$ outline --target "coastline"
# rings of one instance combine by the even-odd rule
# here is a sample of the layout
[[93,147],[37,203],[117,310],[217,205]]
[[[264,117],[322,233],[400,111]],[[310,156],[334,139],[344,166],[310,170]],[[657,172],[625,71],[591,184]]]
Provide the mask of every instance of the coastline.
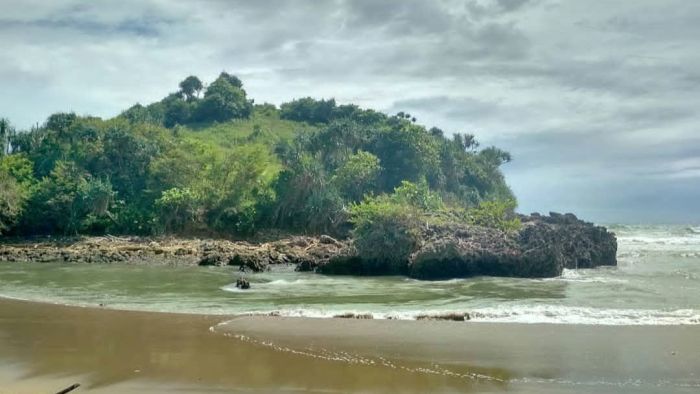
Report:
[[[482,225],[458,223],[427,224],[415,230],[414,239],[403,246],[386,244],[383,236],[371,241],[363,238],[338,240],[328,235],[276,237],[266,242],[250,242],[241,240],[131,237],[98,236],[67,238],[9,239],[0,241],[0,261],[20,262],[121,263],[136,265],[205,266],[237,266],[242,271],[263,272],[274,266],[289,265],[300,271],[308,271],[337,276],[402,276],[422,280],[443,280],[483,276],[529,278],[551,278],[561,276],[565,269],[594,268],[601,266],[617,266],[617,240],[615,234],[602,227],[581,220],[571,213],[561,214],[550,212],[549,217],[534,213],[529,216],[520,215],[518,221],[519,229],[510,231]],[[397,255],[376,253],[397,247],[403,251]]]
[[8,238],[0,240],[0,262],[35,262],[50,263],[54,262],[178,266],[239,266],[246,270],[261,271],[272,265],[303,265],[314,267],[340,251],[347,244],[327,236],[290,236],[252,241],[205,238],[182,238],[169,236],[155,237],[126,236],[122,237],[108,236],[79,236],[75,237]]
[[0,377],[9,381],[0,392],[31,392],[44,387],[58,390],[57,383],[82,383],[81,392],[167,392],[174,389],[189,392],[238,390],[244,392],[272,390],[276,391],[447,392],[590,392],[694,392],[700,385],[700,332],[694,326],[648,327],[455,322],[214,316],[141,312],[66,306],[0,299],[0,372]]

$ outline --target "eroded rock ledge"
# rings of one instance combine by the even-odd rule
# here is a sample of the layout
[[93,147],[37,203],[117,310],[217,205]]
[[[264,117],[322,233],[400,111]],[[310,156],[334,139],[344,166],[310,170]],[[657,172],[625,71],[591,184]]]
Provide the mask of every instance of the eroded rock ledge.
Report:
[[523,227],[517,234],[507,234],[495,229],[458,224],[430,227],[423,230],[421,246],[410,257],[404,266],[396,267],[379,262],[365,261],[355,254],[351,246],[339,255],[332,258],[326,264],[319,266],[317,271],[328,274],[354,274],[359,275],[402,274],[421,279],[439,279],[460,278],[474,276],[551,277],[560,276],[564,268],[591,268],[604,265],[616,265],[617,242],[615,235],[604,228],[580,220],[573,214],[550,213],[548,217],[537,214],[521,217]]
[[291,264],[301,271],[315,271],[325,274],[374,275],[401,274],[421,279],[448,279],[484,275],[522,277],[552,277],[560,275],[564,268],[590,268],[603,265],[616,265],[617,242],[614,234],[601,227],[577,219],[574,215],[550,213],[548,217],[537,214],[521,217],[524,226],[517,234],[507,234],[495,229],[458,224],[428,227],[423,230],[421,245],[404,264],[389,264],[379,261],[365,261],[355,253],[351,240],[337,240],[328,236],[313,237],[295,236],[265,243],[250,243],[242,241],[125,237],[83,237],[70,239],[4,240],[0,245],[0,261],[107,263],[170,265],[195,265],[238,266],[251,271],[262,271],[275,264]]
[[0,261],[70,262],[83,263],[120,263],[133,264],[223,266],[227,265],[242,266],[245,270],[262,271],[272,264],[293,264],[299,267],[319,266],[346,247],[345,243],[326,236],[317,237],[295,236],[272,242],[252,243],[241,241],[186,239],[172,238],[108,237],[83,237],[53,240],[46,238],[35,240],[6,240],[0,244]]

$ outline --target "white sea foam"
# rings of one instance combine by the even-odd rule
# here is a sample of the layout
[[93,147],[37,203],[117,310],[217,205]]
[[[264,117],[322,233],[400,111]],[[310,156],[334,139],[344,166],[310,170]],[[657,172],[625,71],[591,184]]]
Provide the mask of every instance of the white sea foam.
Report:
[[308,282],[308,280],[300,279],[292,280],[280,279],[276,279],[278,280],[273,280],[269,282],[259,284],[261,285],[272,286],[287,286],[303,284],[307,282]]
[[249,315],[266,315],[292,317],[325,318],[331,318],[346,314],[364,315],[369,314],[375,319],[415,320],[420,316],[439,316],[454,313],[461,313],[468,312],[472,322],[516,323],[537,324],[575,324],[598,325],[630,325],[647,326],[670,325],[700,325],[700,311],[692,309],[664,310],[622,309],[603,309],[578,307],[544,305],[542,306],[519,306],[484,308],[479,308],[468,311],[446,310],[420,310],[393,312],[375,312],[364,310],[289,309],[253,312]]
[[562,281],[566,282],[589,283],[615,283],[619,284],[624,283],[628,283],[628,279],[622,279],[605,276],[594,275],[596,271],[586,270],[564,269],[561,276],[553,278],[544,279],[544,281]]
[[700,324],[700,311],[692,309],[662,310],[634,309],[604,309],[581,307],[543,305],[541,306],[524,306],[489,308],[480,308],[471,312],[472,319],[476,321],[511,323],[544,323],[567,324],[612,325],[695,325]]

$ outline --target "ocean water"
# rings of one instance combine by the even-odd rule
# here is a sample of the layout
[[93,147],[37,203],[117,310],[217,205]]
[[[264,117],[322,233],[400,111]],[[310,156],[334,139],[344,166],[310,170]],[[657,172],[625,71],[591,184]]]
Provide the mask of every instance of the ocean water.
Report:
[[609,228],[618,235],[618,266],[584,270],[566,270],[561,277],[545,279],[492,278],[484,277],[433,282],[396,277],[334,277],[294,272],[292,267],[277,267],[274,271],[257,274],[243,274],[251,283],[251,289],[243,291],[235,288],[235,280],[242,275],[235,268],[202,267],[172,268],[135,266],[44,263],[0,263],[0,297],[66,304],[121,309],[206,314],[278,314],[288,316],[330,317],[345,313],[370,313],[376,318],[415,319],[418,315],[468,311],[473,321],[498,322],[612,325],[677,325],[700,324],[700,226],[636,226],[616,225]]

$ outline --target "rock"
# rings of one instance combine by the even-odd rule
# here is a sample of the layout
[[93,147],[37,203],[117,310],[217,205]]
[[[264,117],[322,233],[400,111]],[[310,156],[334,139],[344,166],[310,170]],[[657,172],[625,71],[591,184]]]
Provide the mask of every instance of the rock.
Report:
[[237,288],[245,290],[250,288],[250,283],[246,279],[240,278],[236,280],[236,286]]
[[255,272],[261,272],[266,270],[270,262],[269,254],[256,250],[243,250],[229,257],[227,265],[240,266],[242,270],[249,269]]
[[[415,278],[429,280],[485,276],[526,277],[532,278],[553,277],[560,276],[564,268],[591,268],[603,265],[616,265],[617,242],[615,236],[604,228],[580,220],[573,214],[552,213],[548,216],[536,215],[520,217],[523,225],[519,232],[508,234],[496,229],[456,223],[445,224],[424,229],[420,245],[405,264],[405,274]],[[342,251],[317,268],[317,272],[338,275],[374,275],[403,273],[399,267],[361,259],[350,247]]]
[[321,235],[319,238],[319,242],[322,244],[332,244],[334,245],[338,243],[339,242],[335,239],[327,235]]
[[219,253],[212,252],[205,255],[199,260],[198,265],[201,266],[219,266],[223,265],[224,259],[223,255]]
[[350,312],[346,313],[340,314],[332,316],[335,318],[354,319],[374,319],[373,315],[369,313],[362,314],[358,314]]
[[464,312],[465,313],[455,313],[433,314],[422,314],[417,316],[415,320],[436,320],[459,321],[467,321],[472,319],[468,313]]

